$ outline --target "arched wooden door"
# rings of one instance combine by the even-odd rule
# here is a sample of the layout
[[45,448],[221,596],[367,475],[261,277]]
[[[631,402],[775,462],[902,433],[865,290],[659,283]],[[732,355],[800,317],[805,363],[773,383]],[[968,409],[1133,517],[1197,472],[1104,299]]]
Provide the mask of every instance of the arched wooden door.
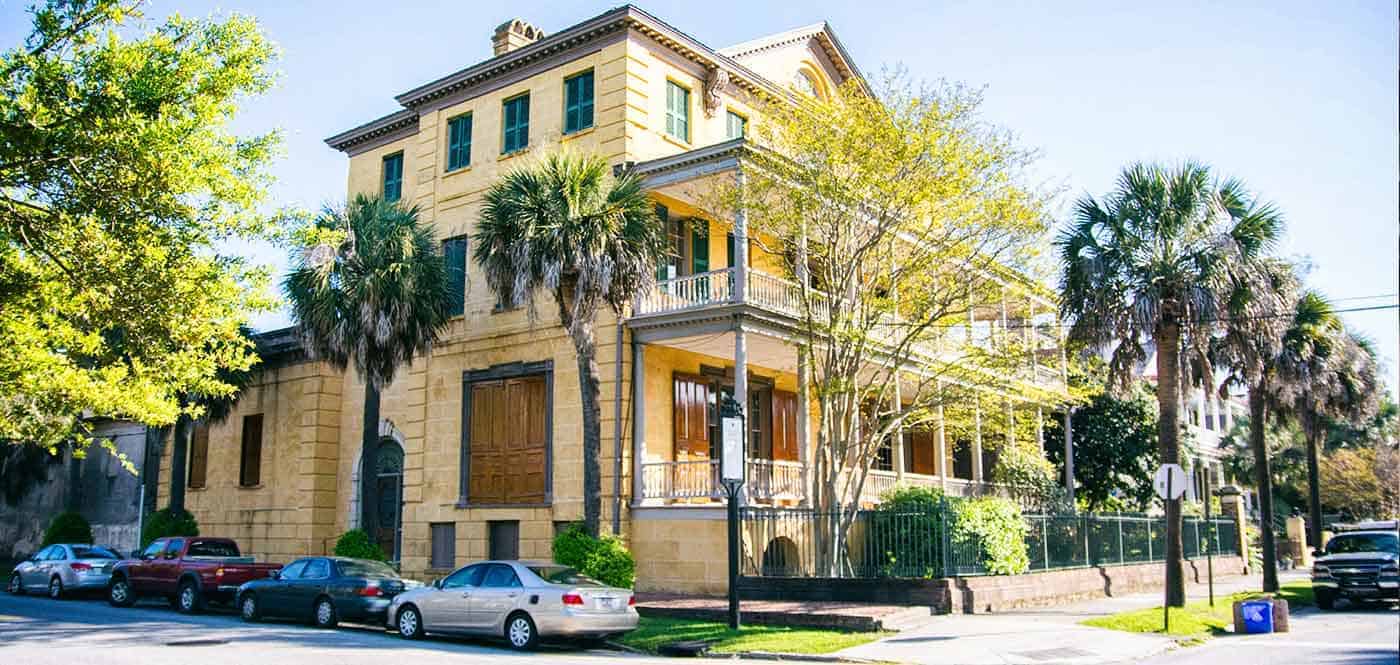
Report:
[[403,472],[404,454],[403,450],[394,440],[386,439],[381,442],[376,458],[375,479],[379,504],[377,512],[378,523],[374,532],[376,541],[384,552],[394,561],[400,561],[400,552],[402,521]]

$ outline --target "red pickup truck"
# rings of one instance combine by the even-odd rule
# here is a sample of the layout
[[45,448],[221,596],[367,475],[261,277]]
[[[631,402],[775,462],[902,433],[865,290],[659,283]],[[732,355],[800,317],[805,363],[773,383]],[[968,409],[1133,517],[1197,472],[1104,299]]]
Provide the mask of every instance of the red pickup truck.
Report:
[[281,564],[255,563],[252,557],[241,557],[236,542],[228,538],[195,537],[165,537],[153,541],[137,559],[120,561],[114,566],[108,591],[109,602],[114,606],[127,607],[143,596],[164,596],[182,613],[200,612],[208,601],[230,604],[240,585],[254,579],[264,578],[281,569]]

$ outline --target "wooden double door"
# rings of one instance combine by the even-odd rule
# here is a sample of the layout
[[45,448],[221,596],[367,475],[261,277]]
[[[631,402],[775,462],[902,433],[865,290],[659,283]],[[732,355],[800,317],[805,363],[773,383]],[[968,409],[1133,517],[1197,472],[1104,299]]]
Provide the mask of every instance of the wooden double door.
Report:
[[[733,396],[733,383],[717,377],[678,373],[673,376],[673,401],[674,459],[678,462],[694,462],[718,459],[720,440],[719,406],[724,398]],[[751,459],[795,461],[799,459],[797,428],[798,409],[796,393],[774,389],[769,385],[751,382],[749,388],[749,403],[746,408],[748,435],[747,457]]]

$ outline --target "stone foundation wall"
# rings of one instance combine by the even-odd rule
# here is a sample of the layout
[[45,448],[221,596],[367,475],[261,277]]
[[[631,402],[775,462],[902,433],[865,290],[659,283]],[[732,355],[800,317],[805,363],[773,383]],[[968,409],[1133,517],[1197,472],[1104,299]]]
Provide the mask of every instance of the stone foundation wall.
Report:
[[[1120,566],[1079,568],[1009,576],[988,576],[938,579],[883,579],[741,578],[740,594],[744,599],[765,600],[848,601],[904,605],[928,605],[938,613],[980,613],[1058,604],[1079,600],[1107,597],[1161,589],[1164,574],[1162,562]],[[1220,580],[1246,573],[1245,561],[1236,556],[1214,558],[1213,565],[1215,577]],[[1206,560],[1185,561],[1184,572],[1188,581],[1203,584],[1208,580]]]

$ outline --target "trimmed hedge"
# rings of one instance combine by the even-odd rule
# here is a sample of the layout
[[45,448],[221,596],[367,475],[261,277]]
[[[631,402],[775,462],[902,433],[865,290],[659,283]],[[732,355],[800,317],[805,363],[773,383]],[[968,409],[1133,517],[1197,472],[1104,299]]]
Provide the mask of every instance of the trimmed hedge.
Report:
[[371,540],[368,533],[362,529],[353,529],[342,534],[338,540],[333,552],[337,556],[378,561],[387,561],[388,557],[379,545]]
[[[978,564],[990,574],[1017,574],[1028,570],[1030,563],[1026,547],[1028,529],[1020,508],[1010,499],[994,496],[974,498],[948,497],[938,488],[914,486],[898,486],[885,493],[880,506],[869,514],[867,547],[873,546],[878,569],[875,573],[882,576],[914,578],[935,578],[951,572],[942,570],[944,565],[957,566],[956,554],[975,555]],[[945,544],[951,547],[946,561],[944,551]],[[946,543],[940,529],[947,526]]]
[[156,539],[166,537],[190,537],[200,535],[197,522],[192,514],[187,511],[172,511],[169,507],[149,514],[142,529],[141,540],[141,545],[143,549]]
[[573,524],[554,537],[552,551],[555,562],[575,568],[586,575],[611,586],[630,589],[635,581],[635,559],[618,537],[607,535],[596,538],[588,534],[581,524]]
[[64,543],[92,544],[93,540],[91,528],[87,520],[75,512],[63,512],[54,517],[45,531],[41,545],[45,547],[53,544]]
[[1018,574],[1028,571],[1030,563],[1026,544],[1027,526],[1020,509],[1013,501],[1002,497],[982,497],[960,500],[951,504],[954,517],[951,535],[952,542],[959,544],[977,543],[979,560],[988,573],[996,575]]

